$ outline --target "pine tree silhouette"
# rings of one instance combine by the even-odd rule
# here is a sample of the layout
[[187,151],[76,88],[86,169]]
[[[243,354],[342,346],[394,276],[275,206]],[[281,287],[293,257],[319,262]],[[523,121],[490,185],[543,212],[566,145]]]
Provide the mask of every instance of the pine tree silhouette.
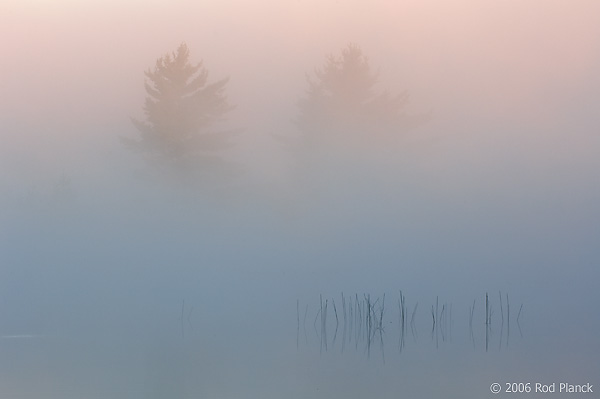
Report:
[[318,146],[342,146],[354,142],[362,145],[366,143],[378,141],[383,142],[398,136],[409,128],[422,122],[424,118],[406,115],[405,108],[410,98],[406,92],[394,95],[386,91],[377,92],[378,73],[373,72],[367,58],[356,44],[351,44],[342,50],[340,56],[329,55],[323,67],[314,71],[314,75],[307,75],[308,88],[306,95],[298,102],[300,113],[295,122],[301,133],[299,140],[293,141],[289,144],[306,148]]
[[191,64],[189,60],[189,50],[186,44],[182,43],[175,52],[165,55],[157,60],[154,69],[145,71],[146,80],[145,87],[147,95],[144,106],[145,120],[131,119],[140,134],[139,139],[123,139],[124,144],[133,150],[140,151],[151,164],[171,167],[177,170],[184,170],[194,168],[208,168],[221,160],[215,153],[231,146],[231,138],[237,131],[215,131],[212,127],[225,120],[226,115],[232,108],[225,95],[225,88],[228,78],[212,83],[208,83],[208,72],[202,63]]

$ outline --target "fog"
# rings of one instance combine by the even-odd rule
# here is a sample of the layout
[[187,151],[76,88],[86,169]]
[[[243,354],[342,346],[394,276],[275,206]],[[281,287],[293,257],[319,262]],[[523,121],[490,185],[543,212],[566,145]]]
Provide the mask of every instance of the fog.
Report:
[[[1,83],[0,94],[0,394],[1,398],[330,397],[490,397],[491,383],[524,382],[598,384],[598,265],[600,261],[600,135],[600,28],[596,21],[600,6],[594,1],[268,1],[7,1],[0,4]],[[183,120],[148,111],[147,97],[168,98],[150,78],[160,60],[175,59],[183,42],[188,46],[190,64],[206,67],[208,85],[227,79],[222,92],[231,109],[219,114],[214,95],[191,114],[218,134],[231,131],[228,148],[211,150],[160,136],[164,126],[186,126]],[[366,338],[356,328],[370,324],[358,307],[372,306],[367,313],[376,319]],[[408,317],[402,325],[401,294],[406,295]],[[354,84],[372,75],[375,84]],[[486,316],[485,294],[492,305]]]

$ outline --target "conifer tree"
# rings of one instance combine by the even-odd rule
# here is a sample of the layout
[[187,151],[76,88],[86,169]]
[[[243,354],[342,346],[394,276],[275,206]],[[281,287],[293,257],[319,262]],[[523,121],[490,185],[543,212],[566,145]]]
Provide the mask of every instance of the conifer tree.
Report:
[[406,115],[405,109],[409,99],[406,91],[393,96],[388,91],[377,92],[378,73],[373,72],[367,58],[357,45],[351,44],[342,50],[340,56],[329,55],[323,67],[315,70],[313,75],[307,75],[308,88],[305,96],[299,102],[300,113],[295,122],[300,131],[301,135],[294,145],[301,144],[305,147],[326,146],[342,146],[353,143],[361,145],[392,140],[408,128],[420,123],[425,118]]
[[232,108],[225,95],[225,88],[228,78],[212,83],[208,83],[208,72],[202,63],[192,64],[189,60],[189,50],[186,44],[182,43],[175,52],[165,55],[157,60],[154,68],[146,71],[145,89],[147,94],[143,110],[146,118],[142,121],[133,118],[132,120],[140,135],[138,139],[122,139],[127,146],[142,153],[148,161],[154,165],[166,165],[175,169],[207,168],[221,159],[215,153],[229,147],[234,131],[215,130],[214,127],[224,120],[226,115]]

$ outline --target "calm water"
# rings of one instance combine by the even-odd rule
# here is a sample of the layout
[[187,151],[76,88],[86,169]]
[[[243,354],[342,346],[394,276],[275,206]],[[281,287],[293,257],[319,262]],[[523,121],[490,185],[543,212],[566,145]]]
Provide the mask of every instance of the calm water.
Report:
[[[448,193],[443,201],[411,182],[413,195],[407,196],[398,188],[371,183],[368,191],[334,186],[319,203],[266,201],[255,192],[225,206],[218,198],[200,204],[166,195],[161,200],[135,201],[144,195],[101,203],[85,197],[68,209],[13,211],[4,214],[5,227],[0,286],[0,393],[3,398],[304,398],[493,397],[489,389],[491,382],[598,383],[599,325],[596,306],[599,252],[590,235],[597,227],[595,221],[557,213],[563,199],[552,200],[543,209],[511,203],[498,205],[488,199],[463,204]],[[366,294],[373,305],[370,343],[366,337]],[[485,294],[489,294],[491,319],[486,351]],[[405,329],[402,337],[399,289],[405,296]],[[327,316],[322,326],[320,297],[327,302]],[[343,291],[346,308],[346,330],[344,324]],[[510,301],[510,331],[506,298]],[[350,325],[350,297],[354,299]],[[383,321],[379,324],[384,293]],[[432,308],[438,323],[433,327]]]

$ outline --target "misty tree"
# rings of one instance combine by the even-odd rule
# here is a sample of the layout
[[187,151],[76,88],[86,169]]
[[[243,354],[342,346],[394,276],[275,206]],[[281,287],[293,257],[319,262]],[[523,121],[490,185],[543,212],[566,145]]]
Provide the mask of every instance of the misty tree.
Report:
[[225,120],[227,114],[232,108],[225,94],[227,78],[209,84],[207,70],[202,63],[191,64],[189,50],[186,44],[182,43],[175,52],[165,55],[157,60],[154,68],[146,71],[145,89],[147,94],[143,108],[145,120],[131,119],[140,134],[138,139],[123,139],[126,146],[143,154],[146,160],[153,165],[166,166],[178,172],[196,170],[205,171],[224,163],[218,152],[232,146],[231,139],[236,131],[214,129]]
[[328,56],[322,68],[315,69],[314,74],[307,74],[308,87],[305,96],[299,102],[299,115],[295,121],[301,134],[298,140],[290,141],[295,147],[300,146],[306,148],[350,145],[354,144],[365,145],[388,142],[398,137],[401,133],[423,121],[424,117],[408,115],[405,111],[409,98],[406,92],[394,95],[386,91],[377,92],[378,74],[371,69],[368,59],[358,45],[350,44],[342,50],[340,56],[332,55]]

